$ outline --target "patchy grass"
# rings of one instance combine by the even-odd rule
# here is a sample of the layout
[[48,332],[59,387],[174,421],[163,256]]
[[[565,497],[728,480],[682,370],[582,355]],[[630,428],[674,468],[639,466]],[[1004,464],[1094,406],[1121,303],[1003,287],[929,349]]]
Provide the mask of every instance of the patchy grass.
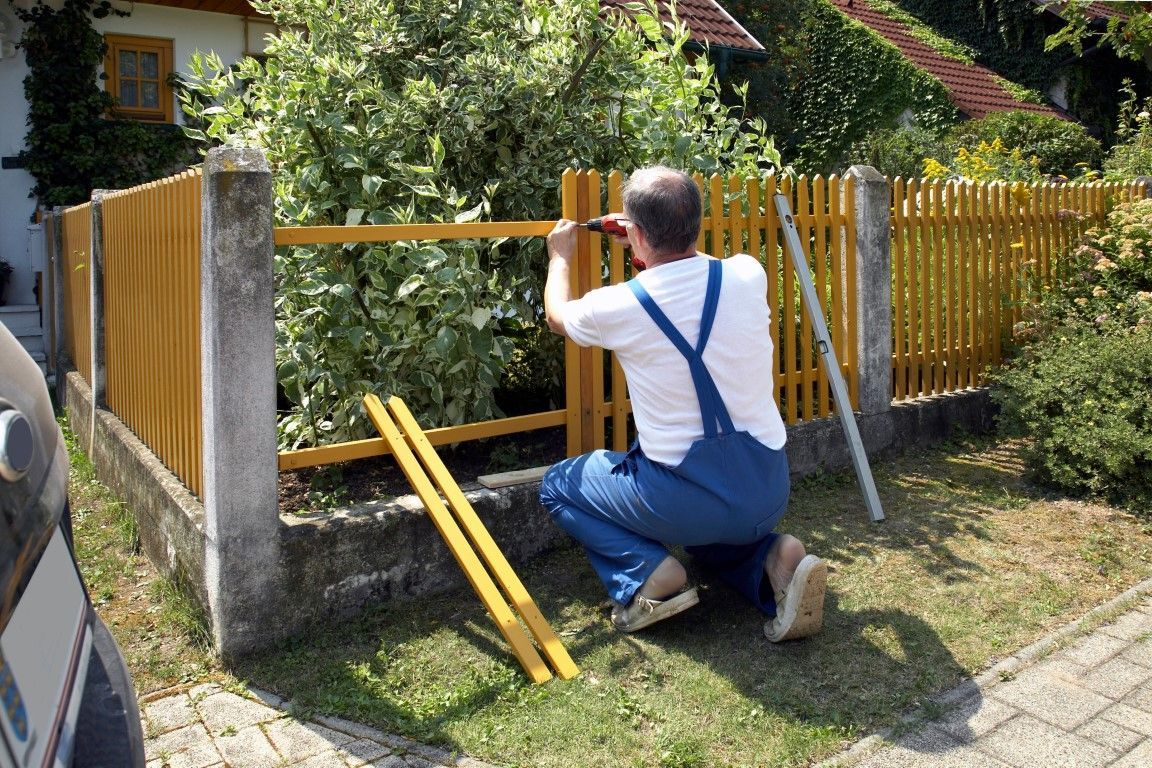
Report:
[[69,494],[77,558],[84,580],[98,613],[112,631],[128,663],[138,693],[142,694],[179,684],[220,678],[224,675],[209,651],[206,633],[194,607],[177,586],[160,575],[140,550],[135,517],[97,480],[91,463],[76,442],[65,420],[61,420],[71,464]]
[[301,710],[338,714],[509,766],[633,766],[801,765],[828,755],[868,731],[895,723],[899,715],[1152,574],[1152,533],[1136,519],[1111,508],[1050,497],[1026,484],[1016,446],[971,442],[910,454],[874,467],[888,522],[870,524],[851,474],[826,475],[798,484],[784,525],[832,564],[825,631],[816,639],[774,647],[763,638],[761,617],[732,593],[695,572],[701,591],[701,606],[631,637],[614,632],[607,621],[608,604],[581,552],[564,548],[523,567],[520,575],[584,672],[577,679],[530,685],[470,591],[386,606],[343,625],[324,627],[241,664],[235,673],[292,698]]
[[[905,455],[873,466],[888,521],[870,524],[852,474],[823,475],[797,484],[784,526],[831,562],[825,631],[811,640],[776,646],[763,639],[762,617],[725,588],[692,571],[701,588],[701,605],[633,636],[615,633],[607,619],[608,603],[581,551],[559,549],[519,569],[521,577],[583,671],[575,680],[530,685],[473,593],[463,592],[388,604],[343,624],[318,627],[226,671],[291,698],[299,715],[331,713],[509,766],[796,766],[819,760],[868,732],[897,723],[900,715],[1152,574],[1152,526],[1115,509],[1048,495],[1025,482],[1017,445],[971,441]],[[170,616],[169,602],[148,591],[141,561],[133,554],[129,565],[106,564],[114,592],[101,612],[128,593],[142,601],[120,613],[119,638],[133,660],[138,683],[224,675]],[[137,628],[135,614],[146,615],[150,623]]]

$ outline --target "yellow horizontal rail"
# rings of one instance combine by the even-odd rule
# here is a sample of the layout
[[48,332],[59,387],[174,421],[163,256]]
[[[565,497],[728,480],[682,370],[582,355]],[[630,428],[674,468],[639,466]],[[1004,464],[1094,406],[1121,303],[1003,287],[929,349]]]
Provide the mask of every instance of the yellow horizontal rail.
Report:
[[[427,224],[278,227],[274,228],[274,241],[276,246],[349,243],[385,242],[408,240],[441,240],[547,236],[555,225],[556,221],[515,221],[511,222],[437,223]],[[711,218],[705,217],[702,221],[702,228],[711,227]]]
[[[423,433],[433,446],[505,435],[544,428],[565,425],[566,413],[563,409],[545,412],[456,426],[432,429]],[[278,456],[278,470],[283,471],[386,455],[392,452],[384,438],[372,438],[324,446],[280,452]]]
[[556,221],[522,221],[514,222],[433,223],[429,224],[281,227],[274,228],[274,241],[276,245],[299,245],[333,243],[375,242],[409,240],[440,240],[486,238],[546,236],[553,228]]

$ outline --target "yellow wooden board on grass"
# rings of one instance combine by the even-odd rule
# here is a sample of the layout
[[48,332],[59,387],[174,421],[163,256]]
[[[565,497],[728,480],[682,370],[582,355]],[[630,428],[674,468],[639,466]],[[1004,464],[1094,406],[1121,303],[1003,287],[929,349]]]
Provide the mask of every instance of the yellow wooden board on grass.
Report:
[[[551,678],[551,673],[506,602],[485,566],[491,570],[560,677],[568,679],[579,671],[469,504],[403,402],[394,396],[389,401],[387,410],[376,395],[368,395],[363,400],[369,416],[389,447],[469,581],[530,678],[538,684]],[[441,492],[448,499],[451,511],[440,497]],[[482,564],[473,544],[485,560]],[[435,477],[435,486],[429,476]]]
[[569,679],[580,672],[483,524],[450,474],[402,400],[394,396],[389,399],[387,407],[404,433],[405,439],[420,459],[446,499],[456,518],[503,590],[527,625],[531,633],[558,675],[563,679]]

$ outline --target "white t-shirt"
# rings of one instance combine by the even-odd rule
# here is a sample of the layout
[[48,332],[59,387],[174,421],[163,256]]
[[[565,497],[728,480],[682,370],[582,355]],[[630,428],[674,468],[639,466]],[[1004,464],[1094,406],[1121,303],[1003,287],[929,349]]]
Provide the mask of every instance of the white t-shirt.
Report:
[[[621,284],[596,289],[566,305],[564,322],[567,333],[579,346],[598,346],[615,351],[626,376],[640,442],[647,458],[675,467],[682,461],[692,443],[704,436],[701,414],[687,361],[649,316],[628,286]],[[723,260],[723,273],[716,317],[702,357],[737,430],[746,431],[769,448],[780,449],[786,441],[785,427],[773,399],[775,361],[769,327],[766,272],[758,261],[742,253]],[[708,256],[700,255],[652,267],[638,274],[640,282],[683,337],[694,347],[698,339],[707,283]]]

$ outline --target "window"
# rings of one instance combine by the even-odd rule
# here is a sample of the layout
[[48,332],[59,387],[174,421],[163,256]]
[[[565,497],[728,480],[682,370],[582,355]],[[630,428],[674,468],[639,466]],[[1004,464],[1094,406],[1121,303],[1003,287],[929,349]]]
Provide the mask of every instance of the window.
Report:
[[167,79],[172,70],[173,44],[171,39],[108,34],[104,37],[108,47],[105,61],[106,87],[109,93],[117,99],[116,115],[141,120],[171,123],[173,119],[173,93]]

